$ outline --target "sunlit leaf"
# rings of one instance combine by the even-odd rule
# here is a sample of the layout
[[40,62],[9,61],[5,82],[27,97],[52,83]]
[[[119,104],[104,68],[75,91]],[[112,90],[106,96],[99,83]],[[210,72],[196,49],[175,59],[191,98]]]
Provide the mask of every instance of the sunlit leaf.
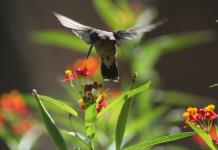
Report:
[[126,150],[140,150],[146,148],[146,147],[155,145],[167,142],[173,141],[184,138],[189,137],[195,135],[195,133],[193,132],[182,132],[184,133],[180,133],[172,135],[165,136],[156,138],[151,140],[147,140],[141,143],[125,148],[123,149]]
[[75,138],[79,139],[83,144],[84,142],[84,145],[90,149],[91,147],[90,146],[91,142],[88,137],[87,138],[84,134],[76,132],[77,133],[73,132],[70,132],[63,130],[61,132],[66,135],[73,137],[71,138]]
[[190,127],[205,141],[206,144],[207,142],[207,144],[210,148],[212,150],[217,150],[213,143],[211,138],[210,135],[209,135],[197,126],[190,122],[187,122]]
[[[94,5],[95,9],[100,16],[107,24],[108,25],[114,29],[125,29],[127,25],[128,26],[130,25],[122,20],[119,16],[122,15],[124,15],[120,9],[115,5],[113,3],[111,0],[92,0]],[[122,19],[126,19],[127,15]]]
[[95,128],[97,113],[96,108],[96,104],[92,104],[92,105],[88,107],[85,111],[85,122],[86,130],[86,134],[90,140],[91,142],[92,148],[94,145],[93,146],[93,141],[95,134]]
[[126,127],[127,120],[129,112],[131,106],[132,100],[127,100],[129,101],[125,101],[122,108],[117,122],[116,129],[116,135],[115,133],[116,141],[116,150],[120,150],[120,149],[122,142]]
[[[131,100],[127,100],[125,96],[124,100],[125,98],[124,102],[125,101],[121,109],[118,119],[116,127],[115,136],[116,150],[120,150],[122,142],[126,127],[128,117],[131,106],[133,100],[133,96],[129,99]],[[132,88],[133,90],[135,87],[136,72],[133,77],[134,78]]]
[[64,111],[69,113],[77,117],[78,117],[78,112],[76,111],[67,104],[64,102],[60,100],[54,99],[50,97],[41,95],[39,95],[39,98],[50,103],[50,104],[54,105],[60,109],[64,110]]
[[[79,38],[73,35],[73,33],[61,31],[53,30],[41,30],[39,31],[34,31],[31,36],[32,36],[33,43],[34,42],[41,44],[57,46],[62,48],[66,48],[72,50],[80,52],[84,52],[87,53],[89,48],[88,44],[87,44]],[[92,52],[94,52],[93,50]]]
[[33,91],[33,93],[36,99],[42,116],[44,121],[44,123],[49,134],[52,139],[56,145],[59,150],[67,150],[67,147],[63,138],[55,124],[54,120],[53,119],[47,111],[40,99],[39,95],[35,92],[37,91]]
[[118,104],[124,102],[126,100],[127,100],[133,96],[148,89],[148,86],[149,88],[151,82],[150,81],[132,90],[125,92],[120,96],[114,100],[113,101],[113,102],[108,105],[108,106],[99,113],[98,113],[97,117],[99,117],[103,115],[103,114],[107,112],[112,108]]

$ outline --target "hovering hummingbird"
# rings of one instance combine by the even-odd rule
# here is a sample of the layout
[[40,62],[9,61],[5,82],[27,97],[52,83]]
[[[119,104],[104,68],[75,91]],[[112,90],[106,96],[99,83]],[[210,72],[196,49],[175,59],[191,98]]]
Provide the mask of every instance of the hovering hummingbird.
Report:
[[139,27],[121,30],[116,30],[111,32],[105,31],[88,26],[83,25],[67,17],[62,15],[55,12],[54,13],[54,14],[63,26],[64,26],[71,29],[74,34],[83,40],[88,44],[90,45],[90,47],[86,58],[88,58],[93,47],[94,46],[97,52],[101,59],[101,73],[104,80],[107,81],[111,79],[116,82],[119,82],[119,78],[118,73],[116,58],[115,59],[116,51],[116,46],[119,46],[122,41],[126,39],[130,39],[132,38],[139,33],[148,32],[154,29],[158,26],[166,22],[166,19],[161,20],[156,23],[148,25],[143,27]]

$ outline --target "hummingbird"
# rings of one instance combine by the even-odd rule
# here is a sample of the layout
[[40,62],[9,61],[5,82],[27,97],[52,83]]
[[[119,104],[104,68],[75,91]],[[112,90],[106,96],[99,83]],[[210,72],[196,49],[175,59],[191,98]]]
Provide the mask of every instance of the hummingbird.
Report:
[[120,45],[124,40],[134,38],[137,34],[151,31],[165,22],[166,22],[166,19],[163,19],[155,23],[142,27],[136,27],[127,29],[111,31],[106,31],[84,25],[69,18],[58,13],[54,12],[53,11],[54,14],[63,26],[72,30],[73,33],[80,38],[90,45],[86,58],[88,58],[90,54],[93,47],[95,47],[97,53],[100,57],[101,61],[101,74],[105,82],[106,81],[112,80],[115,82],[119,82],[119,78],[116,59],[115,57],[116,53],[116,47]]

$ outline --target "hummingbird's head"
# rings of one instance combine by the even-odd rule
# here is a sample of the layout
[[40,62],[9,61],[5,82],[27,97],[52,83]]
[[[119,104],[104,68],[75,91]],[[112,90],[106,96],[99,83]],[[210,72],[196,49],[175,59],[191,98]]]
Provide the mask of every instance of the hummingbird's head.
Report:
[[90,36],[90,40],[92,44],[95,44],[99,39],[100,41],[100,39],[99,35],[97,31],[93,30],[92,32],[91,30]]

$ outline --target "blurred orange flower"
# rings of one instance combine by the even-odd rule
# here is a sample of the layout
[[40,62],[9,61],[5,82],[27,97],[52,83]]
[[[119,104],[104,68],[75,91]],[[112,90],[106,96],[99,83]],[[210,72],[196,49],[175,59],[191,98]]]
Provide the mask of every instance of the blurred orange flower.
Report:
[[10,92],[2,95],[0,99],[0,109],[1,107],[2,111],[9,112],[14,112],[20,115],[24,115],[27,114],[28,110],[26,106],[22,96],[18,91],[14,90]]
[[0,129],[4,124],[4,118],[0,113]]
[[18,136],[20,136],[24,134],[33,126],[33,122],[32,122],[29,120],[26,119],[21,121],[17,123],[16,123],[11,126],[12,133]]
[[87,68],[87,73],[90,77],[91,76],[95,75],[98,70],[100,66],[100,60],[96,57],[91,56],[87,59],[80,59],[76,60],[73,64],[72,70],[75,70],[75,72],[78,68],[83,69],[83,68]]

